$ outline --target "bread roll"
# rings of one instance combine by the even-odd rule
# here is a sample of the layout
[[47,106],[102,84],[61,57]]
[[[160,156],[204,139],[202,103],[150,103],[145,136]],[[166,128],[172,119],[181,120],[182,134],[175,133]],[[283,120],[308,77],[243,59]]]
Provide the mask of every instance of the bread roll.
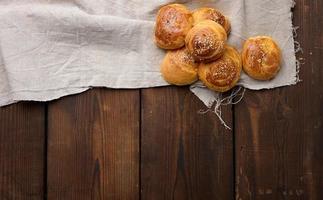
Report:
[[232,47],[226,45],[224,55],[219,59],[213,62],[209,63],[201,63],[199,67],[198,74],[200,79],[208,88],[217,92],[224,92],[228,91],[234,87],[237,83],[240,78],[242,67],[242,63],[240,55],[238,51]]
[[200,22],[206,20],[210,20],[214,21],[218,23],[224,28],[228,35],[230,33],[231,29],[231,24],[227,17],[226,17],[219,11],[213,8],[208,8],[204,7],[206,8],[200,8],[194,11],[193,13],[194,25],[195,25]]
[[157,15],[155,30],[155,41],[157,45],[161,48],[166,49],[177,49],[183,47],[185,44],[185,38],[188,32],[193,26],[193,18],[191,12],[184,6],[180,4],[172,4],[164,6],[160,9]]
[[163,77],[168,83],[180,86],[187,85],[189,85],[193,83],[198,80],[197,69],[198,71],[198,64],[196,63],[195,62],[193,58],[187,50],[186,48],[182,48],[182,49],[172,51],[168,51],[161,65],[161,72],[163,76]]
[[193,56],[196,61],[210,62],[215,60],[222,56],[224,51],[225,46],[227,39],[227,35],[223,27],[219,24],[211,20],[206,20],[197,24],[191,29],[187,35],[185,40],[186,46],[189,51]]
[[258,80],[269,80],[275,77],[280,70],[281,56],[281,52],[278,46],[271,37],[265,36],[256,36],[258,37],[249,38],[245,43],[243,47],[242,55],[243,67],[244,71],[251,77]]

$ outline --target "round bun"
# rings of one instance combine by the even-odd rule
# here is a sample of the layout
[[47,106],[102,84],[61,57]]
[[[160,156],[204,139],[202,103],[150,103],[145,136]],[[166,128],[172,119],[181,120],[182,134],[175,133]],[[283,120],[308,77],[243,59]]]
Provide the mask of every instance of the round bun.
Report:
[[208,8],[204,7],[206,8],[200,8],[194,11],[193,13],[194,25],[195,25],[200,22],[206,20],[210,20],[214,21],[218,23],[224,28],[228,35],[230,33],[231,29],[231,24],[227,17],[226,17],[219,11],[213,8]]
[[268,80],[272,79],[276,76],[280,69],[281,57],[281,52],[278,46],[272,38],[267,36],[256,36],[258,37],[249,38],[245,43],[243,47],[242,55],[243,67],[244,71],[251,77],[258,80]]
[[161,72],[163,76],[163,77],[168,83],[180,86],[187,85],[189,85],[193,83],[198,80],[197,69],[198,71],[198,65],[194,60],[190,53],[188,52],[186,48],[182,48],[182,49],[172,51],[168,51],[161,65]]
[[189,51],[193,56],[196,61],[210,62],[220,58],[223,54],[225,48],[225,44],[227,40],[227,35],[223,27],[219,24],[211,20],[206,20],[198,23],[191,29],[187,35],[185,40],[186,46]]
[[242,67],[242,63],[240,55],[238,51],[232,47],[226,45],[224,55],[219,59],[213,62],[209,63],[201,63],[199,67],[198,74],[200,79],[208,88],[217,92],[224,92],[228,91],[234,87],[237,83],[240,78]]
[[177,49],[183,47],[185,44],[185,38],[187,34],[193,25],[193,18],[191,12],[184,6],[180,4],[172,4],[164,6],[160,9],[157,15],[155,30],[155,41],[157,45],[161,48],[166,49]]

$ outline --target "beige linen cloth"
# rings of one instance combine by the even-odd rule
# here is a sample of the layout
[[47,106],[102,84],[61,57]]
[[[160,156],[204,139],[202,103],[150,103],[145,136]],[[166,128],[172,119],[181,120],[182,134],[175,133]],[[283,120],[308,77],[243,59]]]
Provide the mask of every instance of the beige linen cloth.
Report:
[[[0,106],[6,105],[23,100],[46,101],[56,99],[63,96],[82,92],[92,87],[125,88],[147,88],[167,85],[159,71],[159,65],[165,53],[154,45],[153,38],[154,19],[160,6],[172,2],[167,0],[6,0],[0,0]],[[183,0],[177,2],[186,4],[192,9],[202,6],[209,6],[216,7],[229,17],[232,23],[232,32],[230,36],[229,43],[240,49],[244,40],[250,36],[261,35],[270,35],[278,42],[283,52],[282,70],[274,80],[266,82],[259,82],[251,79],[243,74],[239,84],[247,88],[257,90],[297,84],[297,69],[295,57],[291,8],[294,4],[292,0],[205,0],[195,1]],[[211,106],[216,99],[217,94],[197,85],[190,88],[207,106]]]

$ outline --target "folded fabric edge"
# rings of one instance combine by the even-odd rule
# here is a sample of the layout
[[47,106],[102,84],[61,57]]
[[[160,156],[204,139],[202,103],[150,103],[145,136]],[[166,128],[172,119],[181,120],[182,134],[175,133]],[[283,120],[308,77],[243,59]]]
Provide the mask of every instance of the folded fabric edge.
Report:
[[[83,92],[89,89],[91,89],[91,87],[88,87],[84,88],[62,88],[57,90],[43,91],[35,91],[31,92],[36,94],[34,95],[30,95],[31,91],[27,91],[29,93],[27,98],[25,94],[27,92],[19,92],[9,95],[2,97],[0,97],[0,107],[6,106],[15,103],[22,101],[23,101],[45,102],[60,99],[61,97],[78,94]],[[16,96],[20,96],[22,98],[15,98]]]

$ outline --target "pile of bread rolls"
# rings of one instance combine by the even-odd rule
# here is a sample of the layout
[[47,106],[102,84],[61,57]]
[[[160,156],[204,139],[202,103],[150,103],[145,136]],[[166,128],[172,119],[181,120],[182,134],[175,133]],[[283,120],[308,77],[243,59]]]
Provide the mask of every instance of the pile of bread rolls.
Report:
[[233,47],[227,44],[227,40],[231,30],[231,25],[229,19],[216,9],[212,8],[200,8],[192,12],[186,7],[180,4],[169,4],[161,8],[157,15],[155,30],[155,42],[157,46],[168,51],[161,65],[161,72],[165,80],[171,84],[180,86],[189,85],[195,82],[199,79],[210,89],[218,92],[225,92],[233,88],[239,81],[242,69],[251,77],[258,80],[269,80],[274,78],[280,69],[281,53],[279,48],[272,38],[265,36],[259,36],[248,39],[245,43],[241,54]]

